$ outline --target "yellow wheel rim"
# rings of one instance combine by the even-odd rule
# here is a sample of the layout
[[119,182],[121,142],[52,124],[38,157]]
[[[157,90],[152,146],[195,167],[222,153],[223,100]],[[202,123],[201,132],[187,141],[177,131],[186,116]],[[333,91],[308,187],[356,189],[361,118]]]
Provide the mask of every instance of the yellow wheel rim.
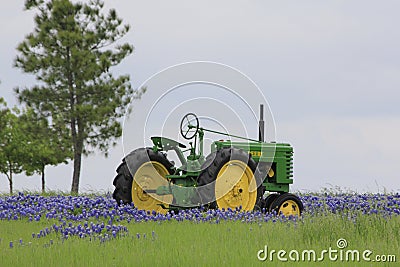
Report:
[[215,193],[217,205],[219,209],[227,209],[229,208],[234,209],[241,206],[242,210],[249,211],[253,210],[256,202],[257,194],[257,186],[253,172],[247,164],[239,160],[233,160],[226,163],[220,170],[217,176],[215,187]]
[[168,211],[160,206],[161,203],[167,208],[171,202],[172,204],[173,196],[171,195],[157,195],[154,193],[145,193],[146,189],[156,190],[160,186],[164,186],[168,185],[168,181],[164,177],[169,174],[168,170],[166,169],[164,165],[156,161],[151,161],[143,164],[139,167],[135,174],[133,178],[132,189],[132,199],[135,207],[141,210],[151,211],[149,212],[155,211],[164,214]]
[[300,216],[300,210],[299,206],[295,201],[291,200],[285,200],[287,201],[283,202],[281,206],[279,207],[278,214],[282,214],[286,216],[295,215]]

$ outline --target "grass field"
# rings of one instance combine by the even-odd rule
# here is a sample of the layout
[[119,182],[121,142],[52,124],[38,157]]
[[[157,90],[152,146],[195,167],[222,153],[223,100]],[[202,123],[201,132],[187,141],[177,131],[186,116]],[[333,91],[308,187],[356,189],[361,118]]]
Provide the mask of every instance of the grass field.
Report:
[[[285,218],[260,212],[210,211],[193,210],[165,216],[148,214],[138,211],[131,206],[117,207],[109,196],[49,196],[45,197],[31,194],[21,194],[10,197],[4,196],[0,198],[0,266],[185,266],[274,266],[278,265],[319,266],[397,266],[400,249],[400,218],[398,214],[400,202],[400,195],[359,195],[343,194],[335,196],[307,195],[302,196],[306,210],[301,218]],[[346,252],[359,250],[360,261],[353,260],[350,253],[346,262]],[[285,250],[286,254],[280,256],[290,262],[279,261],[277,254],[279,250]],[[370,249],[369,262],[362,258],[362,253]],[[340,238],[347,246],[339,248],[337,243]],[[268,250],[265,261],[260,261],[258,257],[265,258],[265,245]],[[329,259],[329,248],[332,252],[332,259],[336,256],[336,260]],[[315,258],[307,253],[311,250],[315,251]],[[376,262],[376,256],[387,262]]]

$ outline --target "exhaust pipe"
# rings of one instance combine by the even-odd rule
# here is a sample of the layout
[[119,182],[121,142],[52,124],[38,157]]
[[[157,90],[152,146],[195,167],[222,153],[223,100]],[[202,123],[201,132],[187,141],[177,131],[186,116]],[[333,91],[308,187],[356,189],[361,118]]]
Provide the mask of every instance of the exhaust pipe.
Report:
[[264,108],[263,104],[260,104],[260,111],[259,128],[259,140],[260,142],[264,142],[264,132],[265,128],[264,123]]

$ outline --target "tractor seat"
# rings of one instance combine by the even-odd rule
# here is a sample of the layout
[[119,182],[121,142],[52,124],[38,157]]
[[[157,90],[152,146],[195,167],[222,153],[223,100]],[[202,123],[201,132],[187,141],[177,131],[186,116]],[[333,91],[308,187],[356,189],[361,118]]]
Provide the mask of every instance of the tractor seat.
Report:
[[172,150],[177,147],[184,148],[186,148],[186,145],[183,144],[174,140],[165,137],[161,137],[153,136],[151,139],[154,145],[165,151]]

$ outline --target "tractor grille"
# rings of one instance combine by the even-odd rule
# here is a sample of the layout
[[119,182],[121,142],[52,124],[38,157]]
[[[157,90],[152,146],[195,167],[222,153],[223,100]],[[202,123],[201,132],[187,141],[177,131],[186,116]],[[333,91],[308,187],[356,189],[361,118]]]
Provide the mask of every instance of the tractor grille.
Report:
[[286,176],[289,180],[290,179],[293,177],[293,151],[288,151],[284,153],[286,160]]

